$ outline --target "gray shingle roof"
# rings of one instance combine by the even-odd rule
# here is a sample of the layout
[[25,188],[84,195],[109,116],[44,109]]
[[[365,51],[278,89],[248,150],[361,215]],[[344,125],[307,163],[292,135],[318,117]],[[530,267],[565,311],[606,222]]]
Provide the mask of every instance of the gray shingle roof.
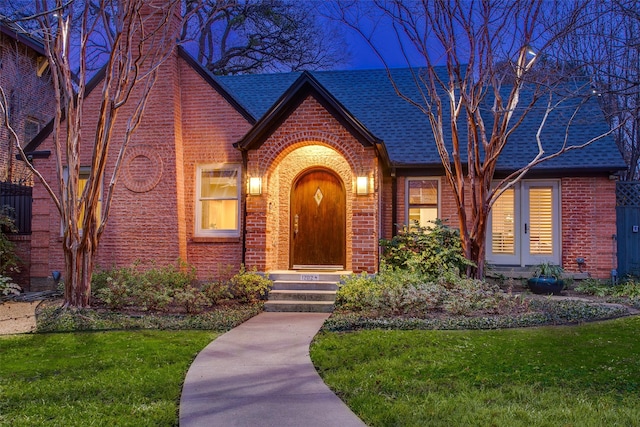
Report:
[[[439,165],[440,161],[429,122],[425,114],[397,95],[387,75],[387,70],[311,71],[314,78],[341,104],[374,135],[384,142],[392,164],[399,166],[420,166]],[[595,97],[581,106],[566,134],[567,122],[582,100],[569,99],[559,106],[548,119],[541,133],[541,138],[546,153],[551,153],[562,146],[566,136],[568,145],[581,144],[606,132],[608,128]],[[301,75],[301,73],[272,74],[214,77],[217,81],[257,119],[261,118]],[[626,168],[624,162],[611,136],[599,140],[583,149],[570,152],[538,166],[537,170],[567,169],[582,170],[596,169],[613,171]],[[533,110],[528,113],[520,127],[513,133],[499,161],[498,169],[506,171],[516,169],[532,159],[538,153],[535,136],[543,119],[546,105],[546,99],[539,102]],[[416,101],[421,101],[410,69],[393,69],[392,74],[395,82],[401,92],[408,94]],[[445,126],[446,141],[450,141],[450,130]],[[520,105],[525,105],[528,95],[524,93]],[[466,125],[462,124],[461,129],[466,133]],[[445,111],[446,124],[449,111]]]

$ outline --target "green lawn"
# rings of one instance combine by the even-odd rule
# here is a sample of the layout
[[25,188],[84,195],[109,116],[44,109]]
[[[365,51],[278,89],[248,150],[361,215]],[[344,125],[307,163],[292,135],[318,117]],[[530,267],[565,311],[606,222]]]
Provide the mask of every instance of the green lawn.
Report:
[[499,330],[495,331],[389,331],[375,330],[345,333],[325,332],[319,335],[312,346],[312,359],[325,381],[369,426],[595,426],[640,426],[640,316],[575,326]]
[[40,334],[0,337],[0,426],[177,426],[179,397],[186,372],[197,353],[220,334],[205,331],[121,331],[107,332]]

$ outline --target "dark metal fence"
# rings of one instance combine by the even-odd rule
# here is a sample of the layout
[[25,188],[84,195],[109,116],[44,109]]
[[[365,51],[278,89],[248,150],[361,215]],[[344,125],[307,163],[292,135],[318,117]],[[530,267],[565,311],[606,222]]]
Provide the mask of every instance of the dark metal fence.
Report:
[[31,234],[32,204],[32,187],[6,182],[0,182],[0,209],[5,209],[7,214],[13,218],[17,229],[17,234]]

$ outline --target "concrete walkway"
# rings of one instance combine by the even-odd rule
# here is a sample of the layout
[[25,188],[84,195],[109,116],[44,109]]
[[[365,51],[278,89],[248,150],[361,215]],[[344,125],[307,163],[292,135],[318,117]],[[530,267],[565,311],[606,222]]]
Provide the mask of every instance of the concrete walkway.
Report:
[[312,364],[309,355],[309,344],[329,314],[313,313],[262,313],[213,341],[197,357],[187,373],[180,403],[180,427],[196,426],[299,427],[361,427],[366,426],[323,382]]

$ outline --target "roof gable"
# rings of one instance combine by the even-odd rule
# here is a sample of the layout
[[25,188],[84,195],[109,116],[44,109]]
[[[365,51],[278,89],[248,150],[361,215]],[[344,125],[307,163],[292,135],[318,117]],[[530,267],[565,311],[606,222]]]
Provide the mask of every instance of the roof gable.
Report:
[[243,139],[234,145],[243,150],[255,149],[261,145],[277,128],[307,97],[312,96],[331,114],[361,143],[366,146],[377,146],[382,142],[361,123],[310,73],[305,70],[264,114],[261,118]]
[[0,15],[0,32],[27,46],[33,50],[38,54],[44,56],[45,54],[44,44],[41,40],[28,34],[29,33],[17,24],[9,21],[4,17]]

